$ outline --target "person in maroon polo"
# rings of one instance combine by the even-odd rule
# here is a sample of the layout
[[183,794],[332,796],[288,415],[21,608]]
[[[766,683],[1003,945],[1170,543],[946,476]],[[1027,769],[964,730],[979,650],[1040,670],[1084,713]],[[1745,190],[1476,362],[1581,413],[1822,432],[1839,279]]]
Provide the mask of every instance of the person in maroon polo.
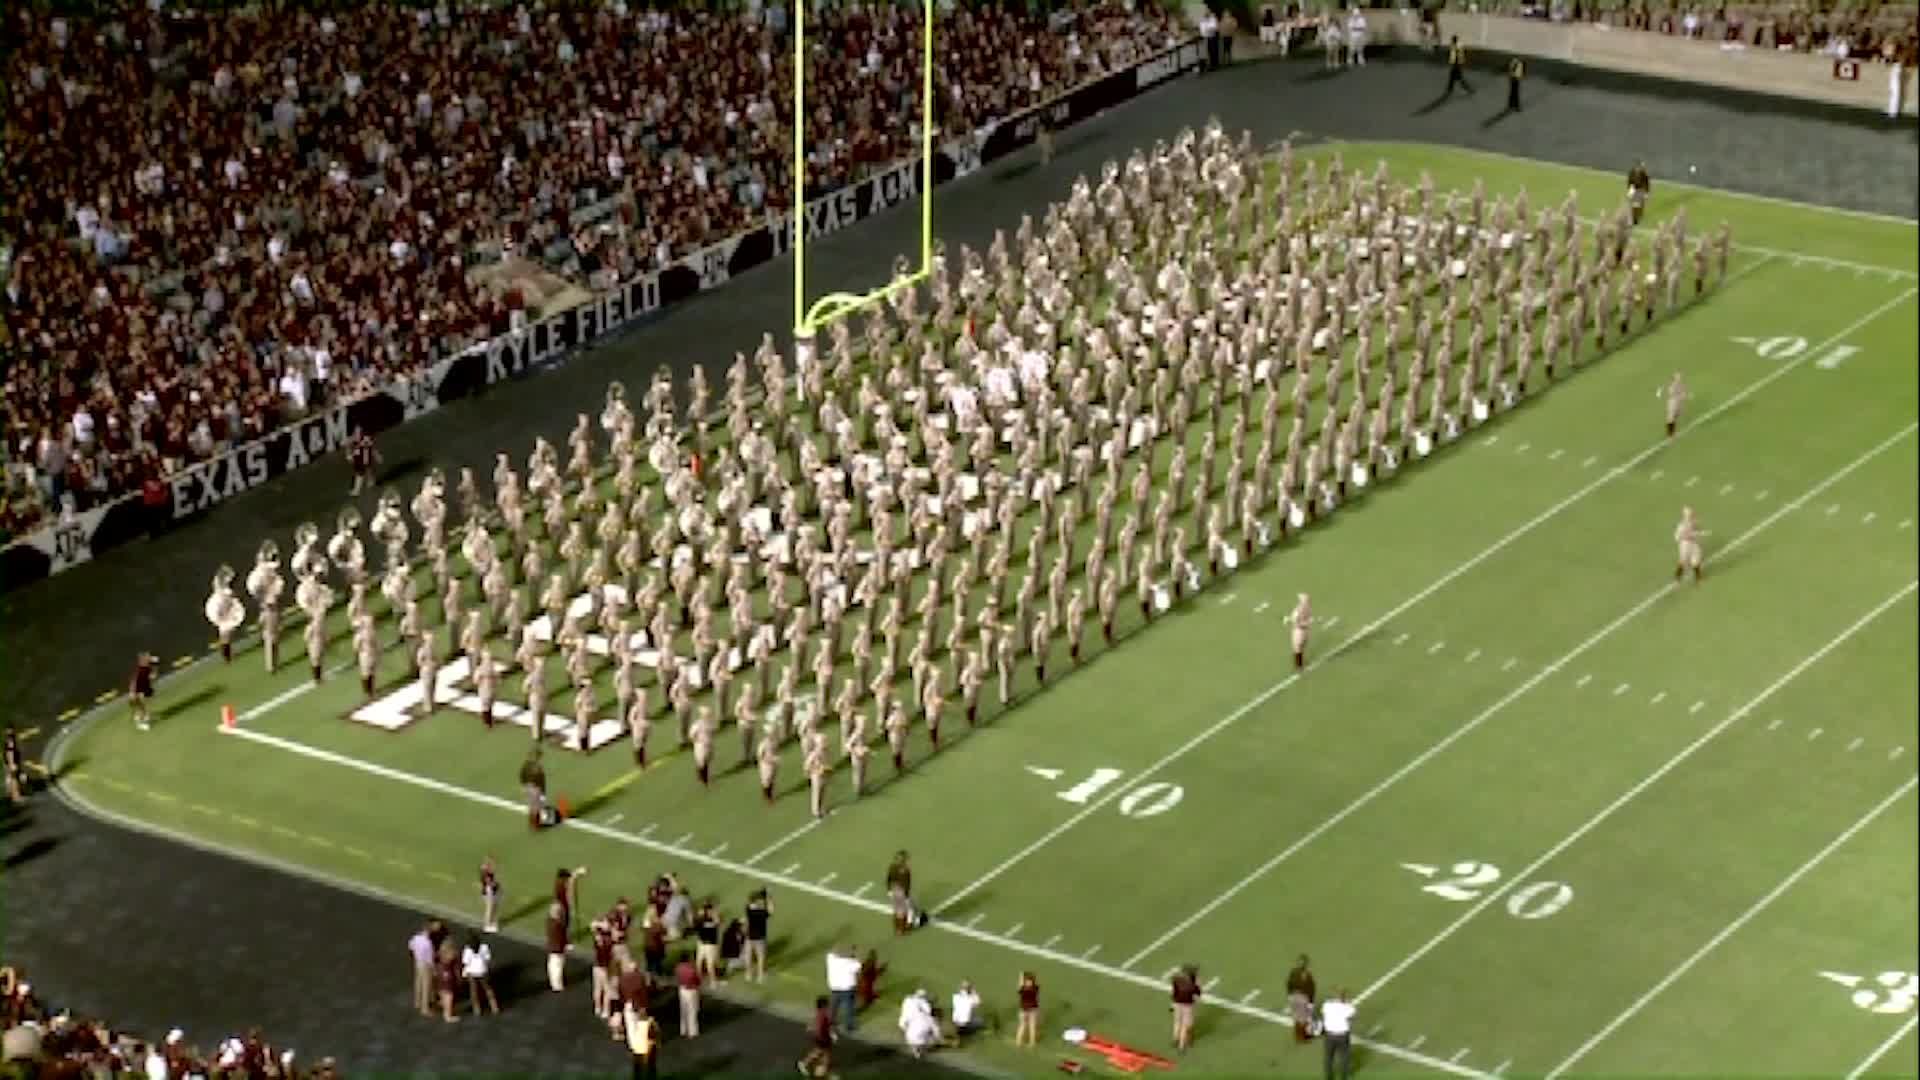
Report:
[[702,982],[697,965],[689,958],[683,958],[675,968],[675,977],[679,1007],[679,1028],[681,1036],[691,1039],[699,1036],[699,1012]]
[[822,995],[815,998],[815,1012],[809,1024],[810,1047],[808,1052],[798,1064],[799,1071],[808,1077],[823,1078],[831,1075],[831,1051],[835,1039],[834,1020],[829,997]]

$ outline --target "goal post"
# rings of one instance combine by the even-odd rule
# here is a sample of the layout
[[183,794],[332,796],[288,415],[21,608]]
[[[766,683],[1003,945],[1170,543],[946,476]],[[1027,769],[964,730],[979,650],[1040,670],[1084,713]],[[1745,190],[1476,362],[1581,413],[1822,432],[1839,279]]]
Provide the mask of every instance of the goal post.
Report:
[[922,0],[920,156],[921,160],[919,264],[910,274],[863,293],[832,292],[809,303],[806,290],[806,233],[807,121],[806,72],[809,53],[806,29],[807,10],[813,0],[798,0],[793,5],[793,78],[791,240],[793,256],[793,334],[803,363],[810,358],[815,330],[838,318],[884,300],[900,290],[914,286],[930,275],[932,263],[932,206],[934,182],[934,27],[936,0]]

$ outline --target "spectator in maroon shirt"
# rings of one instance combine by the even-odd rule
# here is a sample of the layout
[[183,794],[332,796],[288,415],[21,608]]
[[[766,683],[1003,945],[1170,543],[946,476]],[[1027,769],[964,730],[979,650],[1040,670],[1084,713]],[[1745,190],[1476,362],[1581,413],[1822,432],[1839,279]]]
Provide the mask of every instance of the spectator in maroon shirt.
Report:
[[702,980],[696,964],[690,958],[683,958],[676,967],[674,977],[678,992],[680,1034],[687,1039],[696,1038],[699,1034],[699,1012],[701,997]]
[[829,998],[825,995],[816,997],[814,1014],[809,1023],[810,1049],[798,1064],[799,1070],[805,1075],[816,1078],[824,1078],[831,1075],[831,1052],[835,1039],[834,1021]]

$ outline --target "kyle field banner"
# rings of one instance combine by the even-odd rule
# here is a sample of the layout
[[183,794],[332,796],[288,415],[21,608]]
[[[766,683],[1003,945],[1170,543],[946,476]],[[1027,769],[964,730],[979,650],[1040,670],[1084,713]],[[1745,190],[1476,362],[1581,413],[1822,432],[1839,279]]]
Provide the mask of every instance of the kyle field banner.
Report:
[[[329,454],[341,453],[355,428],[377,435],[459,399],[558,364],[575,351],[697,293],[723,286],[738,274],[790,252],[790,219],[782,217],[689,255],[659,273],[644,276],[586,302],[448,358],[365,397],[334,406],[169,478],[164,503],[149,506],[138,492],[41,528],[0,548],[0,593],[60,572],[113,547],[193,517]],[[1167,81],[1200,69],[1205,59],[1204,45],[1196,38],[1137,65],[1090,81],[1049,102],[937,147],[932,171],[937,185],[965,175],[1033,143],[1043,122],[1056,129],[1079,123]],[[808,240],[825,237],[920,196],[924,164],[916,158],[808,203],[803,211]]]

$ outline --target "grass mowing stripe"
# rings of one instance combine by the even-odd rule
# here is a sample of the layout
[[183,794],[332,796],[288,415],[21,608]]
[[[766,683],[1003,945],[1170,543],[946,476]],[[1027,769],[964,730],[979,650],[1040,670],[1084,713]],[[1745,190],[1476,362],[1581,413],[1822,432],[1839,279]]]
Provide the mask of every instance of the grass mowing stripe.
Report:
[[[1865,327],[1890,310],[1914,298],[1920,289],[1910,287],[1804,353],[1767,373],[1668,437],[1656,442],[1535,516],[1367,625],[1308,666],[1308,672],[1337,657],[1425,599],[1673,443],[1710,422],[1800,366],[1836,342]],[[932,909],[936,915],[945,912],[1120,797],[1135,791],[1169,766],[1296,682],[1302,676],[1297,672],[1266,689],[1140,772],[1131,784],[1118,787],[1094,801]]]
[[1865,1074],[1891,1049],[1911,1034],[1920,1020],[1910,1017],[1903,1025],[1877,1047],[1857,1066],[1847,1075],[1846,1080],[1857,1080]]
[[[689,848],[659,842],[574,817],[558,827],[578,830],[623,845],[652,851],[738,877],[759,881],[877,914],[891,912],[891,903],[868,899],[785,874],[773,874]],[[247,728],[237,727],[224,730],[229,736],[522,816],[526,810],[522,803]],[[1011,951],[1162,993],[1167,989],[1162,981],[1091,960],[1088,956],[1068,954],[1020,942],[999,934],[956,923],[937,921],[929,924],[939,930]],[[1484,1080],[1489,1074],[1391,1044],[1355,1039],[1357,1044],[1383,1055],[1457,1076]],[[1270,1024],[1292,1026],[1292,1017],[1238,1002],[1221,1000],[1218,1006]]]
[[1690,970],[1693,966],[1763,911],[1795,884],[1877,818],[1891,805],[1920,786],[1920,777],[1911,777],[1786,877],[1745,911],[1712,937],[1627,1008],[1582,1044],[1547,1075],[1547,1080],[1559,1077],[1620,1027],[1629,1021],[1656,997]]
[[[1194,911],[1129,959],[1124,966],[1131,968],[1234,898],[1319,837],[1374,800],[1496,714],[1552,676],[1679,587],[1678,579],[1662,586],[1468,721],[1448,734],[1299,838],[1206,904]],[[1788,514],[1920,429],[1920,424],[1910,424],[1815,485],[1800,497],[1778,508],[1716,552],[1714,561],[1724,558]]]
[[1558,856],[1738,721],[1746,717],[1786,685],[1852,637],[1879,616],[1920,589],[1920,580],[1909,582],[1773,682],[1750,701],[1742,705],[1616,799],[1535,860],[1494,889],[1461,916],[1371,984],[1355,998],[1356,1003],[1374,993],[1451,936],[1490,905],[1505,897],[1517,883],[1528,880],[1546,863]]

